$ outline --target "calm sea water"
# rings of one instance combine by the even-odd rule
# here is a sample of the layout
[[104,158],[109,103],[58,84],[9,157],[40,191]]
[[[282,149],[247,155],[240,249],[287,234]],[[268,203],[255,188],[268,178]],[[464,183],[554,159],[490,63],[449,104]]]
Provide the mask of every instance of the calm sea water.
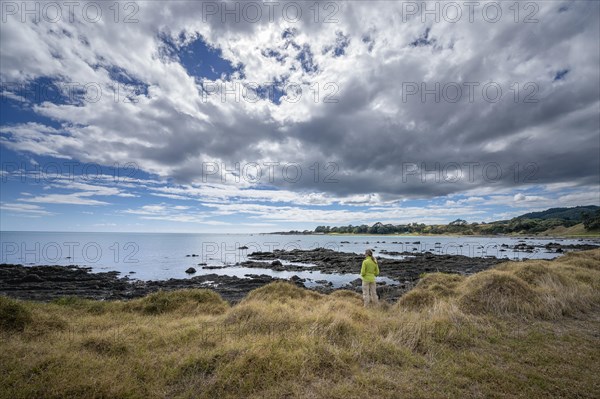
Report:
[[[363,253],[366,248],[374,248],[376,256],[385,257],[380,250],[419,252],[429,251],[438,254],[460,254],[472,257],[490,256],[512,259],[550,259],[561,255],[554,252],[548,252],[543,246],[550,242],[559,242],[563,244],[599,244],[598,240],[560,239],[527,239],[501,237],[389,236],[338,236],[316,235],[303,236],[251,234],[174,234],[152,233],[77,233],[55,232],[0,232],[0,263],[18,263],[26,265],[72,265],[89,266],[95,271],[118,271],[135,279],[146,280],[160,280],[172,278],[189,278],[185,271],[190,265],[197,269],[196,275],[213,273],[243,277],[247,274],[265,274],[286,279],[294,275],[308,279],[308,286],[319,280],[331,281],[335,286],[341,286],[357,278],[361,266],[357,263],[357,274],[343,275],[322,274],[306,265],[306,271],[278,272],[267,269],[246,268],[234,264],[248,260],[248,254],[257,251],[271,251],[275,249],[312,249],[320,247],[329,248],[337,251]],[[509,248],[502,248],[502,243],[511,247],[522,240],[528,245],[539,246],[534,253],[516,252]],[[222,269],[203,270],[199,263],[216,266],[230,265]]]

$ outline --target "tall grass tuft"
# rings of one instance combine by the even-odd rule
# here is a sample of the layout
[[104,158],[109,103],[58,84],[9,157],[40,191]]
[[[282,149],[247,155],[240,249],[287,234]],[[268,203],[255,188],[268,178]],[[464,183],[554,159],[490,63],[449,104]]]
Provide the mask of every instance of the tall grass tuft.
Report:
[[174,291],[159,291],[140,299],[130,301],[125,308],[131,311],[144,313],[145,314],[155,315],[177,311],[187,314],[194,314],[198,313],[209,314],[223,314],[228,308],[228,304],[216,292],[206,289],[183,289]]
[[304,300],[306,301],[317,300],[321,298],[321,294],[301,288],[293,284],[286,282],[279,282],[279,281],[264,286],[254,290],[249,293],[244,300],[245,301],[259,300],[264,301],[292,302],[296,300]]
[[3,331],[23,331],[27,325],[32,322],[31,312],[19,301],[1,296],[0,297],[0,329]]

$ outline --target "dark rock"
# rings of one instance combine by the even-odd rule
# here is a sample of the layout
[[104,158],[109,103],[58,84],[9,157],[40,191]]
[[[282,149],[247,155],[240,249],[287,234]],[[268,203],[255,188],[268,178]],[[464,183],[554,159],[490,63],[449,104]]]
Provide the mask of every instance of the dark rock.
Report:
[[521,242],[523,243],[519,243],[512,248],[516,251],[525,252],[533,252],[534,248],[534,246],[526,244],[527,243]]
[[196,269],[192,267],[188,268],[185,272],[188,274],[192,274],[196,273]]
[[362,285],[362,279],[358,278],[349,283],[350,285],[354,287],[358,287]]
[[561,245],[561,247],[564,251],[564,249],[577,250],[585,250],[596,249],[600,247],[599,245],[589,244],[568,244],[566,245]]
[[242,246],[237,249],[241,250],[245,250],[250,249],[246,246]]
[[271,262],[271,266],[283,266],[281,261],[277,260],[275,260]]
[[36,274],[28,274],[20,281],[25,282],[44,282],[45,280],[38,275]]

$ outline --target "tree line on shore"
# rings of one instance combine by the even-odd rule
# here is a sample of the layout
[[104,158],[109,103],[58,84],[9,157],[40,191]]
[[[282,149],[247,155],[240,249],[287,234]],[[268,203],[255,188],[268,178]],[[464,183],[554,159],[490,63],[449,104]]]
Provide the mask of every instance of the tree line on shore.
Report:
[[595,232],[600,231],[600,207],[593,205],[568,208],[552,208],[545,211],[528,213],[511,219],[491,222],[470,223],[462,219],[457,219],[445,225],[427,225],[423,223],[395,224],[385,224],[378,222],[370,226],[365,224],[355,226],[351,225],[343,226],[318,226],[312,231],[308,230],[286,232],[290,234],[453,234],[476,235],[519,234],[538,234],[557,227],[572,227],[582,222],[585,232]]

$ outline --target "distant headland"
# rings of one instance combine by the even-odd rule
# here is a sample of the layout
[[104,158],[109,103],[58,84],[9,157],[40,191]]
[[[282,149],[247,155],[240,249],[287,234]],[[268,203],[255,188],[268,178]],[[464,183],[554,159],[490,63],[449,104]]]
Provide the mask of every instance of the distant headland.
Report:
[[498,235],[528,235],[551,236],[600,236],[600,207],[595,205],[564,208],[552,208],[544,211],[527,213],[511,219],[491,222],[474,222],[470,223],[462,219],[457,219],[447,224],[429,225],[416,222],[396,225],[377,222],[370,226],[365,224],[355,226],[351,225],[341,226],[318,226],[314,230],[275,232],[269,234],[305,235],[334,234],[379,235],[390,235],[394,234],[411,235],[479,235],[483,236]]

